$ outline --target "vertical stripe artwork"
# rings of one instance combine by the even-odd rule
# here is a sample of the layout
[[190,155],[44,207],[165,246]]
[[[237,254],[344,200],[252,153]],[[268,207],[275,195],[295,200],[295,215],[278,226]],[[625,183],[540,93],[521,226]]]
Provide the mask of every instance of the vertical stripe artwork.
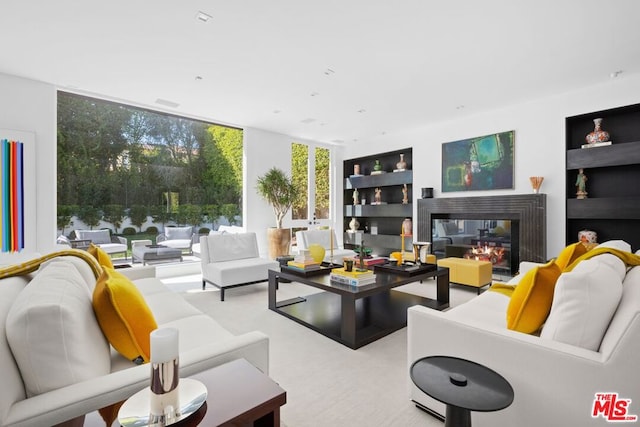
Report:
[[2,252],[16,252],[24,249],[24,200],[23,143],[3,138],[0,142],[0,239]]

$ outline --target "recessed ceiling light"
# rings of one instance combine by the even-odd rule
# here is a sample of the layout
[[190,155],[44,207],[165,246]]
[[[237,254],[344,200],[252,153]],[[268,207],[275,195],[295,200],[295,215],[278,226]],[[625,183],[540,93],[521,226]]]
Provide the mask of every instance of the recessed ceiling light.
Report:
[[367,111],[365,109],[361,109],[356,112],[360,113],[364,113]]
[[623,70],[617,70],[615,71],[610,74],[610,78],[616,78],[621,74],[623,73]]
[[198,80],[203,80],[203,77],[201,76],[195,76],[195,80],[200,81]]
[[459,105],[454,108],[457,110],[462,110],[466,107],[463,105]]
[[201,11],[199,11],[196,16],[196,19],[201,22],[206,23],[213,17]]
[[329,68],[327,68],[324,72],[325,75],[329,76],[335,73],[335,71]]
[[273,111],[274,114],[278,114],[282,111],[277,109],[276,109],[274,110]]
[[179,107],[180,104],[179,104],[175,102],[163,99],[158,98],[155,102],[158,104],[173,108],[175,108]]
[[313,92],[309,95],[312,97],[318,96],[320,94],[317,92]]

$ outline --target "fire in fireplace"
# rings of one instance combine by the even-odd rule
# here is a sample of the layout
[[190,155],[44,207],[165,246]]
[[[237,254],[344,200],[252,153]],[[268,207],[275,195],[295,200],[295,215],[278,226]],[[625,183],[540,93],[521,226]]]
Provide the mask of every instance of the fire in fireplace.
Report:
[[[503,269],[508,273],[506,264],[508,260],[511,275],[516,273],[520,260],[538,262],[546,262],[546,194],[541,194],[436,198],[418,199],[417,224],[417,236],[420,241],[432,242],[432,250],[438,257],[449,256],[463,257],[472,248],[488,246],[494,248],[503,248],[502,261],[494,264],[494,271]],[[453,233],[440,235],[436,221],[440,221]],[[499,227],[509,232],[504,234]],[[468,238],[467,242],[459,240]]]
[[517,221],[503,220],[435,218],[433,217],[433,239],[432,246],[434,254],[444,257],[456,257],[489,261],[493,263],[493,270],[497,273],[512,274],[512,263],[518,261],[513,259],[511,251],[513,242],[512,233],[514,226],[517,230]]

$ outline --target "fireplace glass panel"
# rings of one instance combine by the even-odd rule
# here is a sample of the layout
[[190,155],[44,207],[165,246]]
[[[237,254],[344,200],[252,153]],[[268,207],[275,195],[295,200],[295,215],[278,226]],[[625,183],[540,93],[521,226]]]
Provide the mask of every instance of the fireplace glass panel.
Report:
[[509,220],[483,219],[470,219],[432,218],[432,251],[438,258],[447,257],[456,257],[488,261],[492,262],[494,273],[513,274],[518,261],[513,258],[517,256],[517,238],[512,240],[512,235],[517,236],[517,221]]

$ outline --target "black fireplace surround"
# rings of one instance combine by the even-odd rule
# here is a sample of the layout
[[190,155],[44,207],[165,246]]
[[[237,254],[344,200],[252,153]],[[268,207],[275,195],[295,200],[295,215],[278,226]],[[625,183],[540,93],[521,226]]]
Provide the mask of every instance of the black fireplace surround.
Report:
[[517,242],[518,248],[512,247],[512,273],[516,272],[520,261],[546,262],[546,194],[532,194],[530,195],[514,195],[418,199],[417,216],[417,235],[418,241],[432,242],[433,219],[459,219],[508,220],[517,222],[518,236],[513,236],[513,241]]

